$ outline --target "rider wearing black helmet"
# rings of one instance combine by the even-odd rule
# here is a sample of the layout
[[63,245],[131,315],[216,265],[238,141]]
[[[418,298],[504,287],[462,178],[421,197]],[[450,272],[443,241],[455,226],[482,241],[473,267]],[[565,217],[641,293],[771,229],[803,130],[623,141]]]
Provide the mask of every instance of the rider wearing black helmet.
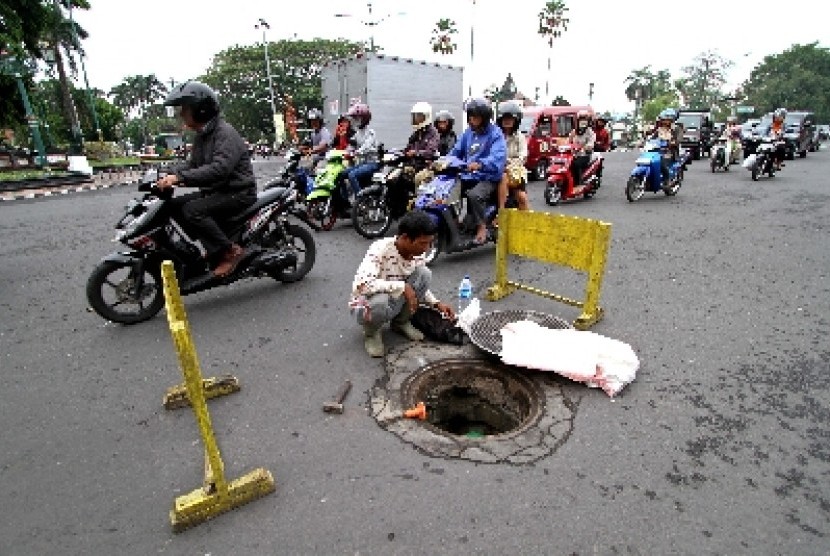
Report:
[[164,189],[179,185],[187,187],[197,187],[200,191],[176,197],[171,202],[197,234],[207,253],[208,260],[217,263],[213,273],[220,277],[230,274],[244,257],[244,250],[238,245],[231,242],[216,222],[215,218],[228,217],[238,213],[256,201],[256,185],[250,155],[245,141],[236,130],[221,117],[216,93],[204,83],[189,81],[172,88],[163,105],[180,107],[179,115],[185,126],[197,132],[189,160],[173,168],[171,173],[159,180],[158,187]]
[[445,156],[455,144],[457,136],[453,129],[454,123],[454,119],[451,113],[447,110],[440,110],[435,116],[434,123],[439,135],[439,146],[438,151],[441,156]]
[[467,194],[469,210],[468,214],[476,228],[475,242],[480,243],[486,242],[486,227],[485,216],[486,204],[496,191],[505,169],[507,152],[504,136],[499,127],[492,123],[493,111],[488,100],[480,98],[468,100],[465,107],[467,117],[468,127],[448,155],[464,160],[467,164],[468,172],[461,174],[462,183],[474,184]]
[[503,133],[507,149],[507,160],[505,172],[499,184],[498,193],[498,207],[500,211],[505,208],[508,196],[512,195],[515,200],[519,210],[529,210],[529,204],[526,190],[527,178],[527,171],[525,167],[528,151],[526,137],[519,130],[523,115],[522,107],[518,102],[511,100],[499,104],[497,122]]

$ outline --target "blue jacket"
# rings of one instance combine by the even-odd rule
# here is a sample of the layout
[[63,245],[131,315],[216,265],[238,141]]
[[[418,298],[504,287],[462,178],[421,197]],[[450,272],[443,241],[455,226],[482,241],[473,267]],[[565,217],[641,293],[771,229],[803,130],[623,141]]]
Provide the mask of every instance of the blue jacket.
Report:
[[469,126],[465,131],[448,154],[468,162],[479,162],[482,166],[479,170],[461,174],[461,179],[468,180],[498,182],[502,179],[505,170],[507,157],[507,149],[502,130],[493,123],[488,123],[487,127],[482,134],[475,133]]

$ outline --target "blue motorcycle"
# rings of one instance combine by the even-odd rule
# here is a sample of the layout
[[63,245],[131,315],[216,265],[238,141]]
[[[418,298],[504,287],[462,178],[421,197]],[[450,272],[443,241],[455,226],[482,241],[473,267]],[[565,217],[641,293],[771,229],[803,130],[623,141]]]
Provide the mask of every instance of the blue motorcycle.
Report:
[[651,139],[646,142],[644,150],[636,160],[636,165],[632,171],[626,186],[626,197],[630,203],[639,200],[646,191],[654,193],[662,191],[668,196],[676,195],[681,186],[684,175],[684,162],[680,160],[673,162],[670,166],[668,183],[664,182],[662,171],[662,157],[667,156],[668,146],[667,141],[659,139]]
[[[487,227],[487,240],[481,244],[475,241],[475,226],[468,222],[468,218],[461,219],[461,215],[465,186],[458,176],[466,170],[466,162],[455,157],[448,156],[437,161],[432,168],[435,174],[432,180],[419,186],[413,203],[414,209],[423,211],[431,217],[437,228],[434,244],[425,254],[426,264],[431,264],[437,257],[439,253],[457,253],[485,245],[496,240],[496,228],[493,224],[498,211],[494,198],[486,204],[485,219]],[[507,207],[513,206],[509,199]]]

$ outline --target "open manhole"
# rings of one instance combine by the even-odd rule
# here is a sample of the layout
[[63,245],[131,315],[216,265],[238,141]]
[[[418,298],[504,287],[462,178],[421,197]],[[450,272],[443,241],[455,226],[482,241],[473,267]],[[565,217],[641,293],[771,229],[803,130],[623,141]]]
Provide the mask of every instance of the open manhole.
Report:
[[483,359],[441,359],[422,368],[404,383],[401,393],[404,407],[411,407],[423,401],[427,409],[426,422],[445,433],[472,438],[512,433],[519,431],[528,423],[536,421],[544,395],[539,386],[522,375]]
[[[516,369],[491,358],[484,358],[475,347],[424,343],[411,343],[389,351],[386,362],[386,374],[372,390],[372,412],[379,425],[431,456],[458,458],[487,463],[529,463],[553,453],[571,435],[574,413],[573,403],[566,399],[557,380],[543,373]],[[427,420],[404,419],[403,411],[422,402],[426,405]]]

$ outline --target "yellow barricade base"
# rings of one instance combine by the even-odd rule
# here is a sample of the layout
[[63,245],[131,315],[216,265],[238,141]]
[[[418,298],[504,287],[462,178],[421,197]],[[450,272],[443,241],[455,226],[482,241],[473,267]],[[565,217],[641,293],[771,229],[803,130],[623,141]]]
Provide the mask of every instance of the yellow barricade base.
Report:
[[[212,377],[202,380],[203,391],[205,399],[210,399],[226,395],[240,391],[241,389],[238,378],[232,375],[225,375],[218,377]],[[168,389],[163,399],[163,404],[165,408],[169,410],[191,406],[190,400],[187,394],[187,389],[185,384],[179,384]]]
[[[586,330],[603,318],[605,312],[598,304],[610,238],[610,224],[596,220],[539,212],[508,209],[500,212],[498,237],[496,253],[496,283],[487,290],[487,299],[491,301],[500,300],[517,290],[522,290],[550,299],[583,309],[573,324],[576,329]],[[580,301],[507,279],[507,259],[509,255],[516,255],[570,268],[588,273],[585,301]]]
[[216,516],[260,498],[275,491],[276,487],[274,479],[269,471],[261,467],[243,476],[230,482],[225,492],[215,491],[206,494],[204,486],[189,493],[176,498],[173,508],[170,512],[170,519],[174,532],[178,533],[186,529],[202,523]]

